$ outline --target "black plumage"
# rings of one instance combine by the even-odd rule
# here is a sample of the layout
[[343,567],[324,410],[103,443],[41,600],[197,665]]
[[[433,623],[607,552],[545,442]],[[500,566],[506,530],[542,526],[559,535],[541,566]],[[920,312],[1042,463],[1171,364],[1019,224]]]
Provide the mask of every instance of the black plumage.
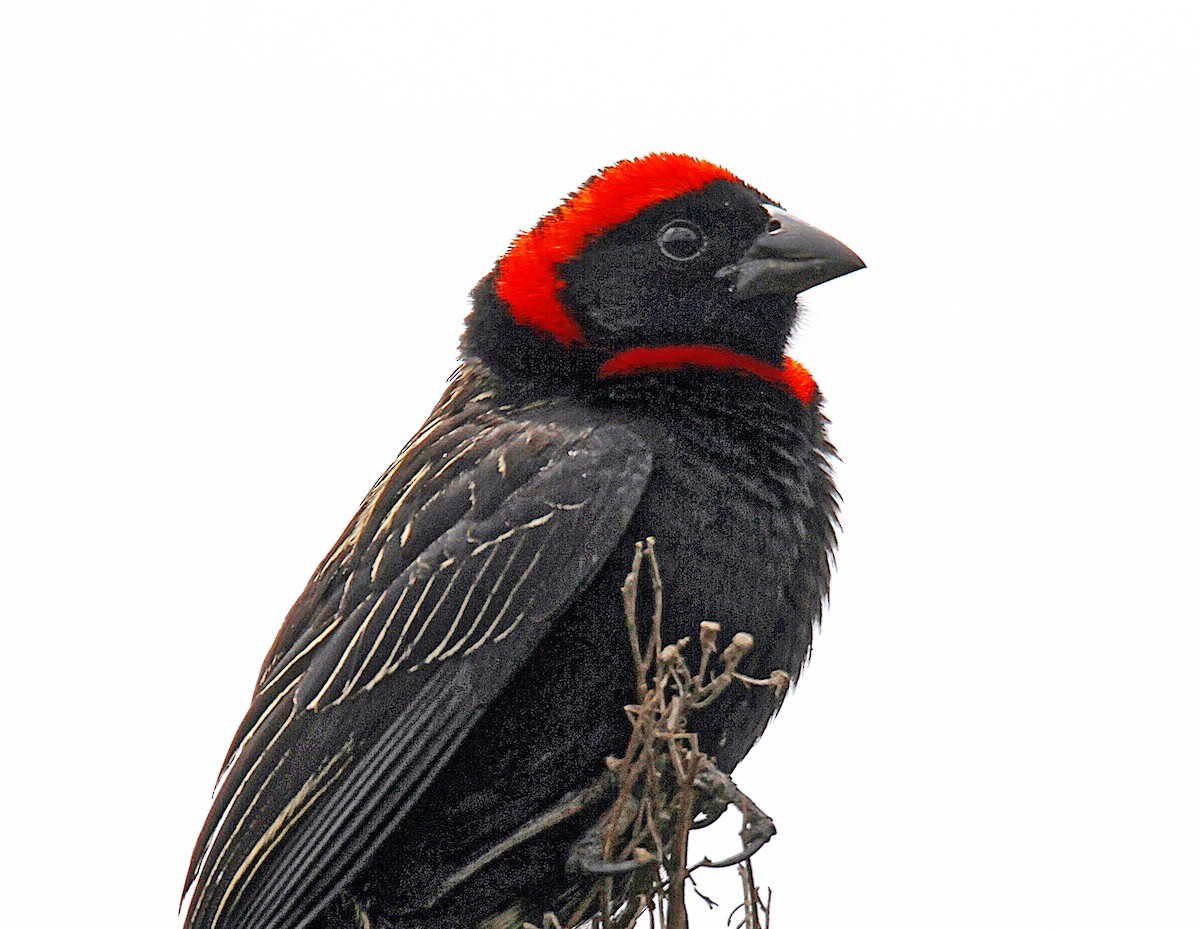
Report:
[[[655,535],[665,587],[664,635],[669,640],[693,633],[702,619],[752,633],[758,643],[743,666],[750,675],[801,669],[827,592],[836,508],[819,394],[788,368],[783,354],[800,290],[862,266],[843,247],[778,210],[770,200],[710,165],[680,156],[653,156],[610,168],[525,237],[476,289],[459,370],[431,417],[376,484],[289,614],[264,664],[250,711],[236,734],[190,867],[188,929],[293,929],[363,925],[439,929],[538,922],[580,878],[566,869],[566,855],[588,822],[573,820],[517,846],[447,895],[437,889],[461,867],[596,777],[629,736],[624,712],[634,680],[618,591],[637,540]],[[779,704],[771,690],[737,688],[692,720],[705,750],[728,772],[743,758]],[[537,240],[572,224],[582,245],[576,254],[553,253],[554,297],[569,320],[521,314],[513,280],[538,293]],[[640,182],[655,187],[630,217],[625,201]]]

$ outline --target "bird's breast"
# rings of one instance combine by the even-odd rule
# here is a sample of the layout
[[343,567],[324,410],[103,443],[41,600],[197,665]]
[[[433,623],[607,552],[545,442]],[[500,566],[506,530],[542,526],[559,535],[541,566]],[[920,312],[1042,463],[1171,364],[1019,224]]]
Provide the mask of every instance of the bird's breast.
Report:
[[[752,676],[765,677],[778,668],[795,677],[808,653],[828,587],[834,496],[822,445],[798,428],[767,437],[717,426],[704,433],[664,430],[650,436],[656,466],[621,547],[612,561],[627,560],[633,540],[653,535],[664,588],[663,639],[695,638],[702,620],[721,623],[723,644],[736,632],[750,632],[756,645],[741,667]],[[767,688],[737,689],[697,721],[703,742],[724,768],[731,769],[750,748],[779,704],[777,696]]]

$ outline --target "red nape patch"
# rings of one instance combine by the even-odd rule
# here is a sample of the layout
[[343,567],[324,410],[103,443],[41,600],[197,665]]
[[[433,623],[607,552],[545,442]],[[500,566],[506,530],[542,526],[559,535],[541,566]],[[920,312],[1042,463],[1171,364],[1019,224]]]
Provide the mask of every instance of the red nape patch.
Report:
[[619,162],[589,180],[563,204],[541,220],[536,227],[520,236],[500,261],[496,281],[497,293],[508,305],[517,322],[541,330],[565,345],[582,341],[582,330],[560,301],[559,292],[565,284],[557,275],[557,266],[578,256],[591,240],[655,204],[697,190],[716,180],[740,180],[724,168],[686,155],[670,154],[651,154],[641,158]]
[[811,374],[799,362],[785,357],[783,367],[777,367],[758,358],[721,347],[695,344],[674,346],[633,348],[620,352],[607,360],[597,374],[602,377],[658,371],[670,371],[690,367],[735,371],[780,385],[806,404],[811,402],[816,386]]

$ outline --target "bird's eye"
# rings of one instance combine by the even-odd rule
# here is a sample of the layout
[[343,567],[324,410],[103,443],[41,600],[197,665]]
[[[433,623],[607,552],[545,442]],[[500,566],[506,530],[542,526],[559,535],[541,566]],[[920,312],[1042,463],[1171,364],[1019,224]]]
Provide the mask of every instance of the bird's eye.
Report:
[[664,226],[658,234],[657,241],[660,249],[665,256],[678,261],[687,261],[695,258],[703,252],[706,244],[704,233],[695,225],[684,220],[675,220]]

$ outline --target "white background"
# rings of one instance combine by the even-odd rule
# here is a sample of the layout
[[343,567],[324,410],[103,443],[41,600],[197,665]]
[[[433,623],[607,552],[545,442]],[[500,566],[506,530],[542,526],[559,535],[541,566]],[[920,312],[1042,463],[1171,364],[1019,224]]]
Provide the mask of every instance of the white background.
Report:
[[[782,833],[756,861],[781,928],[1200,926],[1197,543],[1197,134],[1199,13],[1191,2],[442,4],[116,1],[7,4],[0,23],[0,289],[3,395],[4,925],[172,927],[183,871],[219,762],[279,620],[372,481],[424,417],[452,368],[468,291],[512,238],[601,165],[652,150],[683,151],[720,162],[859,251],[870,269],[814,290],[793,347],[827,392],[845,499],[844,534],[831,609],[809,670],[738,781],[775,816]],[[733,895],[719,881],[703,885],[727,904]],[[723,925],[695,908],[696,927]]]

